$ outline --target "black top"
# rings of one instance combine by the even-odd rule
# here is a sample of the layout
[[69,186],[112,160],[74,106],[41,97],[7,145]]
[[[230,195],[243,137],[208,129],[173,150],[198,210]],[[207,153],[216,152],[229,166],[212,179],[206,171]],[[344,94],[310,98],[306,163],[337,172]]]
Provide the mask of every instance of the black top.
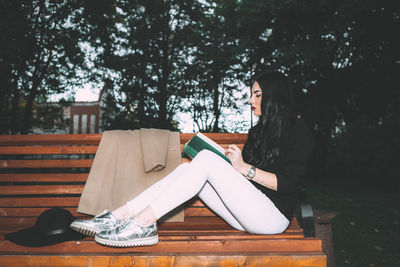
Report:
[[279,156],[274,166],[264,169],[264,170],[275,174],[277,178],[277,191],[267,188],[256,182],[250,181],[269,198],[286,218],[290,221],[296,209],[298,198],[298,194],[303,187],[303,178],[307,171],[307,165],[314,147],[314,137],[311,130],[302,119],[297,119],[292,126],[284,142]]

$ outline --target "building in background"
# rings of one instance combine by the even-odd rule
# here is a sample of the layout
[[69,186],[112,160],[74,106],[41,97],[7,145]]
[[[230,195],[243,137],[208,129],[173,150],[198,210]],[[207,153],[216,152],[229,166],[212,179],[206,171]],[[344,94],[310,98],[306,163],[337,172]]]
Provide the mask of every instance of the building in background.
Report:
[[100,100],[95,102],[74,102],[71,106],[66,108],[65,115],[70,118],[70,123],[68,131],[71,134],[77,134],[100,133]]
[[[103,102],[103,94],[101,90],[98,101],[79,101],[71,103],[71,105],[64,107],[59,103],[56,102],[39,104],[34,110],[36,119],[36,122],[31,130],[31,134],[84,134],[101,133],[101,109]],[[63,114],[56,115],[50,114],[53,112],[60,112]]]

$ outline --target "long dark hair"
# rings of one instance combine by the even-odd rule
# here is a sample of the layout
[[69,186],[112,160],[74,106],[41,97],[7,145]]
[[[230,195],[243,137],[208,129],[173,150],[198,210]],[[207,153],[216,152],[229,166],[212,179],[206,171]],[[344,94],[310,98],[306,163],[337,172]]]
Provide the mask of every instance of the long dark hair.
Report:
[[286,76],[279,71],[274,71],[261,74],[253,79],[253,83],[257,82],[262,90],[261,107],[261,115],[256,125],[249,130],[248,139],[243,149],[243,158],[246,162],[255,166],[261,169],[265,169],[275,164],[279,155],[280,155],[282,143],[284,140],[295,117],[294,108],[294,99],[292,89]]

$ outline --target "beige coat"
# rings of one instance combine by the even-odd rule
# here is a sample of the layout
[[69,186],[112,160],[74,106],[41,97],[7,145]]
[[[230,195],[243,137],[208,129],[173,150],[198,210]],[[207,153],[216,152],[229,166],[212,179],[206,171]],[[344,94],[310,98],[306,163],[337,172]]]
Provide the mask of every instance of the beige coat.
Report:
[[[151,129],[141,129],[139,130],[128,131],[117,130],[104,132],[97,151],[86,183],[78,207],[78,212],[94,215],[101,213],[104,209],[114,210],[135,197],[142,192],[148,187],[168,174],[176,168],[181,162],[180,138],[178,132],[171,132],[167,130]],[[183,221],[183,212],[182,208],[178,208],[163,218],[162,219],[170,221]]]

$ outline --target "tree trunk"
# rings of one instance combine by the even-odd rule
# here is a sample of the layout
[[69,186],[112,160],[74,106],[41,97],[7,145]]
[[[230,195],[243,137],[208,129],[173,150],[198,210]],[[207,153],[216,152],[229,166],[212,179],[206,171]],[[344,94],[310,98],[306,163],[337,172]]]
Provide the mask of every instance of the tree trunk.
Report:
[[162,69],[159,86],[159,90],[157,100],[159,106],[159,110],[158,114],[159,120],[158,126],[162,129],[169,129],[169,124],[167,114],[167,106],[169,95],[167,85],[168,78],[170,74],[169,55],[169,37],[170,33],[169,24],[169,16],[170,8],[168,3],[164,3],[164,7],[163,22],[163,27],[162,56]]
[[138,123],[139,127],[146,127],[145,122],[145,95],[146,91],[144,87],[143,79],[142,78],[138,78],[140,79],[139,84],[139,92],[140,90],[138,97],[138,108],[137,106],[138,112]]
[[52,59],[52,55],[51,54],[48,58],[47,62],[43,62],[44,66],[42,67],[41,68],[40,60],[40,56],[38,56],[38,60],[35,69],[34,74],[34,78],[30,92],[26,101],[26,103],[23,114],[21,132],[23,134],[27,134],[29,130],[30,130],[32,126],[33,104],[36,97],[38,93],[38,89],[40,85],[40,84],[44,78],[44,76]]
[[34,100],[37,94],[36,90],[32,89],[26,101],[26,104],[24,108],[22,121],[21,130],[21,134],[28,134],[29,130],[31,129],[32,123],[32,109]]
[[9,123],[8,123],[11,133],[14,134],[18,133],[21,126],[19,122],[20,122],[20,116],[18,108],[20,99],[20,92],[15,86],[14,88],[14,93],[13,98],[11,104],[11,111],[8,117],[9,117]]
[[219,121],[221,113],[220,108],[220,104],[219,100],[220,98],[220,94],[218,86],[220,81],[220,77],[218,74],[214,74],[214,78],[213,80],[212,87],[214,88],[213,93],[213,113],[215,120],[214,119],[214,124],[212,127],[212,132],[218,132],[220,131],[219,126]]

